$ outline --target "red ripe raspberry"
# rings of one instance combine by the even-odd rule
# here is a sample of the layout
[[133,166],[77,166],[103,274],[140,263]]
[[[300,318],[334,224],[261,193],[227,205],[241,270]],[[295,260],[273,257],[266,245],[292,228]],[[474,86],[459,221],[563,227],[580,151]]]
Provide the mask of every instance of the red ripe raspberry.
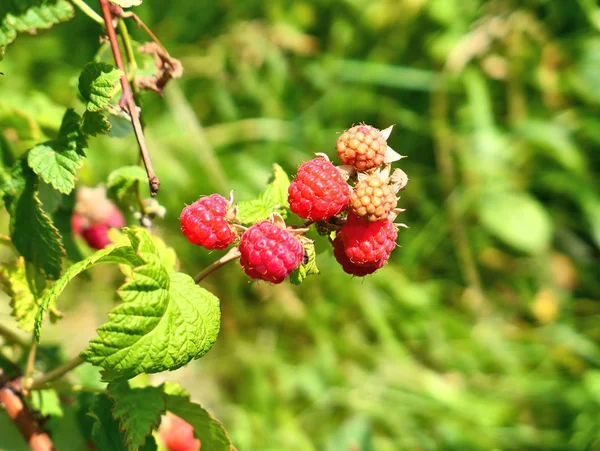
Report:
[[338,138],[336,146],[339,156],[343,164],[352,165],[359,171],[365,171],[379,166],[384,162],[387,145],[387,141],[378,129],[368,125],[358,125],[347,130]]
[[347,221],[338,233],[338,237],[342,240],[345,248],[345,253],[352,263],[359,265],[372,264],[382,259],[387,259],[396,245],[397,231],[392,221],[386,219],[381,221],[371,222],[362,219],[351,213],[348,217]]
[[94,249],[102,249],[113,243],[108,236],[108,232],[110,227],[120,228],[125,226],[125,220],[120,210],[113,206],[107,217],[103,218],[101,222],[95,222],[79,213],[75,212],[71,218],[71,225],[73,234],[77,236],[82,236],[90,247]]
[[378,221],[387,219],[390,213],[397,205],[397,199],[393,188],[389,185],[376,174],[375,174],[357,183],[351,195],[350,202],[350,206],[353,212],[358,216],[371,221]]
[[182,232],[191,243],[202,246],[210,250],[214,249],[223,250],[235,240],[236,236],[231,228],[227,217],[229,206],[228,201],[223,197],[217,194],[213,194],[202,198],[190,205],[184,208],[180,216]]
[[239,249],[241,255],[240,262],[249,278],[265,280],[276,284],[281,282],[295,269],[301,265],[304,257],[304,249],[301,243],[286,230],[268,221],[262,221],[253,225],[245,231],[240,240]]
[[106,224],[102,223],[94,223],[89,227],[85,229],[81,232],[82,237],[84,238],[88,245],[94,249],[102,249],[106,247],[112,243],[108,235],[109,228]]
[[296,177],[289,187],[288,196],[291,211],[302,218],[317,221],[327,220],[339,213],[348,205],[350,189],[338,170],[332,163],[322,158],[316,158],[305,163],[300,166]]
[[334,256],[337,261],[342,267],[342,268],[346,273],[357,276],[362,277],[373,273],[382,267],[386,262],[388,258],[383,258],[371,264],[359,265],[356,264],[351,261],[346,254],[345,248],[343,242],[339,237],[337,237],[333,242],[334,252]]

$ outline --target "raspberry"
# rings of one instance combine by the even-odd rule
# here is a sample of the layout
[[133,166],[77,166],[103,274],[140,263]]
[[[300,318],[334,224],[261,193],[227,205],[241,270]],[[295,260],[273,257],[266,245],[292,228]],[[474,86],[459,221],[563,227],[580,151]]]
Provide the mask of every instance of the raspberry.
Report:
[[109,228],[106,224],[102,223],[95,223],[83,230],[82,229],[81,236],[84,238],[88,245],[94,249],[102,249],[106,247],[112,243],[108,235]]
[[240,262],[249,278],[265,280],[276,284],[281,282],[295,269],[301,265],[304,257],[304,249],[301,242],[284,229],[266,220],[257,223],[246,230],[240,239],[239,250],[241,255]]
[[390,213],[397,206],[397,199],[393,188],[388,184],[377,174],[372,175],[357,183],[351,195],[350,202],[350,206],[353,212],[358,216],[371,221],[378,221],[387,219]]
[[159,436],[168,450],[169,451],[199,451],[201,448],[200,440],[194,437],[194,428],[188,423],[180,417],[179,417],[170,413],[162,417],[159,432]]
[[102,187],[93,188],[85,187],[80,187],[77,191],[77,199],[73,214],[71,217],[71,226],[73,235],[83,237],[89,246],[95,249],[103,249],[111,243],[108,233],[110,227],[120,228],[125,226],[125,220],[123,215],[119,209],[106,197],[106,190]]
[[327,220],[339,213],[348,205],[350,192],[350,188],[334,165],[330,162],[322,158],[317,158],[300,165],[296,177],[289,187],[288,196],[291,211],[302,218],[317,221]]
[[386,262],[388,258],[383,258],[373,263],[362,265],[358,265],[352,262],[347,256],[343,242],[339,236],[333,241],[334,252],[334,256],[337,261],[345,272],[349,274],[361,277],[371,274],[382,267]]
[[236,236],[234,232],[231,228],[227,217],[229,206],[228,201],[223,197],[217,194],[213,194],[202,198],[190,205],[184,208],[180,216],[182,232],[191,243],[202,246],[210,250],[214,249],[223,250],[235,240]]
[[352,165],[359,171],[364,171],[378,167],[384,162],[387,146],[386,140],[379,130],[371,126],[365,125],[358,125],[347,130],[338,138],[336,146],[339,156],[343,164]]
[[395,241],[397,237],[397,231],[392,221],[386,219],[381,221],[371,222],[361,219],[350,212],[347,221],[338,233],[338,237],[342,240],[345,248],[345,253],[352,263],[359,265],[372,264],[382,259],[387,259],[395,247]]

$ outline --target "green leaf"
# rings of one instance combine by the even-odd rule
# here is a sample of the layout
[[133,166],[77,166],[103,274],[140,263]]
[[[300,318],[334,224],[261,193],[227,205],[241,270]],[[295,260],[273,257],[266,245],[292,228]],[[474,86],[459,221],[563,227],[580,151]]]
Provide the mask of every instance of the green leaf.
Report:
[[270,214],[274,212],[277,208],[277,203],[272,200],[265,200],[261,198],[253,200],[241,202],[238,204],[237,215],[237,219],[244,225],[249,225],[268,218]]
[[105,134],[111,131],[112,126],[108,119],[107,119],[106,115],[99,111],[86,111],[83,115],[81,129],[83,133],[88,135],[95,136],[98,134]]
[[76,199],[75,192],[73,191],[68,195],[61,195],[60,202],[52,215],[52,219],[60,234],[63,246],[66,250],[67,258],[73,263],[81,261],[84,258],[74,238],[72,227],[72,217]]
[[316,264],[316,255],[315,246],[313,242],[303,244],[305,252],[305,257],[303,263],[296,269],[290,274],[290,280],[292,284],[298,285],[303,282],[306,277],[310,275],[316,275],[320,273],[320,272]]
[[112,403],[110,399],[106,396],[101,395],[97,397],[90,414],[95,420],[92,429],[92,441],[97,451],[128,451],[125,445],[125,435],[120,431],[118,422],[113,417],[111,413]]
[[31,392],[31,406],[43,416],[63,417],[63,412],[60,400],[55,390],[51,389],[46,389],[42,390],[36,390]]
[[121,7],[122,8],[127,8],[141,5],[143,0],[110,0],[112,4],[113,3]]
[[18,326],[22,329],[29,332],[33,330],[35,316],[37,309],[37,303],[35,297],[30,288],[27,278],[25,263],[24,258],[20,257],[13,262],[3,264],[0,268],[0,282],[2,283],[4,291],[11,299],[10,304],[12,308],[12,316],[16,318]]
[[108,395],[114,403],[112,414],[115,419],[119,420],[120,430],[125,434],[125,443],[129,451],[134,451],[144,444],[146,437],[150,435],[153,430],[157,429],[161,421],[161,417],[165,412],[166,407],[163,392],[160,388],[150,386],[141,388],[130,388],[128,380],[118,379],[108,384]]
[[57,190],[65,194],[70,193],[74,187],[77,176],[77,170],[83,165],[83,149],[87,144],[80,128],[80,118],[74,110],[70,109],[65,112],[57,139],[33,147],[28,153],[28,164],[44,181],[50,184]]
[[109,314],[110,321],[98,329],[98,337],[91,341],[88,348],[81,354],[84,359],[95,365],[99,365],[108,370],[108,377],[122,376],[131,377],[141,373],[152,373],[177,369],[192,360],[202,357],[214,344],[219,330],[220,312],[218,299],[208,291],[196,285],[191,277],[182,273],[167,273],[166,269],[157,262],[136,268],[130,281],[121,287],[119,291],[123,303],[114,308]]
[[56,148],[54,142],[37,145],[28,152],[28,163],[35,173],[39,175],[44,181],[52,185],[54,188],[62,193],[67,194],[71,192],[75,185],[77,171],[83,164],[81,156],[74,150]]
[[5,194],[5,200],[10,216],[10,231],[12,242],[23,257],[50,278],[56,279],[60,276],[62,261],[65,252],[60,241],[60,235],[50,219],[42,209],[38,194],[38,179],[23,160],[19,160],[11,172],[11,179],[2,189]]
[[86,137],[81,130],[81,117],[72,109],[67,109],[62,119],[57,139],[56,139],[60,148],[66,148],[72,150],[76,150],[80,155],[84,156],[84,150],[87,146],[87,141]]
[[288,196],[288,190],[290,183],[289,177],[278,164],[273,164],[273,174],[272,179],[264,192],[259,195],[258,199],[238,203],[237,218],[243,225],[249,225],[268,218],[272,213],[276,212],[280,214],[285,218],[289,209]]
[[69,1],[65,0],[16,0],[12,1],[4,2],[0,8],[0,47],[6,46],[14,41],[18,32],[25,32],[32,33],[39,29],[47,29],[58,23],[68,20],[73,17],[74,13],[73,7]]
[[108,177],[107,184],[107,195],[118,202],[124,202],[127,198],[135,195],[136,184],[141,182],[143,187],[147,182],[147,175],[144,169],[139,166],[125,166],[111,172]]
[[166,394],[166,410],[182,418],[194,427],[194,436],[200,440],[202,449],[214,451],[230,451],[235,449],[228,435],[221,422],[216,419],[208,412],[198,404],[191,402],[188,393],[177,384],[167,382],[162,386]]
[[123,73],[113,65],[100,62],[90,62],[85,65],[79,79],[79,90],[84,99],[87,103],[86,107],[88,111],[93,112],[99,111],[109,105],[112,97],[118,89],[117,83]]
[[282,208],[289,208],[288,197],[288,191],[290,184],[290,179],[283,169],[279,165],[275,164],[273,166],[273,178],[270,182],[266,190],[261,197],[271,200]]
[[38,310],[35,319],[35,325],[34,329],[36,338],[39,341],[43,319],[50,303],[55,302],[70,281],[79,274],[89,268],[97,264],[110,262],[127,264],[132,265],[138,265],[143,263],[130,246],[122,246],[118,247],[109,247],[98,251],[86,259],[79,262],[71,266],[64,274],[45,294],[40,301]]
[[546,212],[538,201],[526,193],[500,192],[493,192],[482,195],[478,206],[478,214],[483,225],[488,231],[507,244],[519,250],[531,254],[541,253],[549,247],[552,237],[552,228],[551,221]]

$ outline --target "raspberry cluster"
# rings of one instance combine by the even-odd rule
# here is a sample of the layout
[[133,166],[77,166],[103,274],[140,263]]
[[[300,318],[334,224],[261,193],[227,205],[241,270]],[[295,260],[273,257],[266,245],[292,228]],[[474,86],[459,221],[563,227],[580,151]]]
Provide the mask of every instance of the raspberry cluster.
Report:
[[[318,222],[317,230],[332,237],[335,232],[335,237],[332,241],[334,256],[346,273],[359,276],[370,274],[383,266],[396,246],[397,229],[404,224],[394,224],[394,219],[402,210],[397,207],[397,193],[406,186],[408,180],[405,173],[399,169],[392,172],[390,163],[402,158],[386,144],[393,127],[382,131],[365,124],[347,129],[338,139],[336,146],[338,155],[344,166],[336,168],[323,155],[300,166],[298,174],[289,189],[289,201],[291,210],[303,218]],[[320,212],[315,216],[314,211]]]
[[397,193],[406,186],[408,179],[405,173],[398,168],[392,172],[390,163],[403,158],[386,144],[393,127],[381,131],[365,124],[347,129],[338,139],[336,146],[342,166],[337,167],[323,154],[302,164],[288,189],[288,203],[291,212],[308,221],[302,226],[289,228],[279,214],[274,213],[267,219],[258,220],[247,228],[242,226],[236,217],[237,207],[218,194],[204,197],[184,208],[180,216],[182,232],[191,243],[210,249],[222,250],[235,243],[241,266],[250,278],[280,283],[295,270],[309,263],[309,255],[314,256],[314,244],[304,234],[313,223],[318,233],[328,236],[333,248],[334,256],[345,272],[358,276],[367,276],[385,265],[396,245],[399,224],[393,222],[402,209],[397,208]]

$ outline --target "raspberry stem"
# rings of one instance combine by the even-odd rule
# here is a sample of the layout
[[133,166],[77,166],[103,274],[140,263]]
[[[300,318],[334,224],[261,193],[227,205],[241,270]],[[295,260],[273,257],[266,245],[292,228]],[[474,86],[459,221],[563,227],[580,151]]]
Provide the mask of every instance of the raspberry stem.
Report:
[[127,107],[132,123],[140,151],[141,157],[147,172],[151,195],[155,196],[158,191],[160,182],[154,170],[152,165],[140,119],[140,115],[135,102],[131,86],[125,69],[114,26],[113,25],[110,4],[108,0],[99,0],[100,5],[113,55],[116,64],[123,74],[120,79],[122,88],[122,101]]
[[234,247],[222,257],[217,260],[211,264],[202,271],[195,276],[194,280],[196,284],[200,283],[202,280],[215,271],[226,264],[239,258],[240,254],[238,247]]

